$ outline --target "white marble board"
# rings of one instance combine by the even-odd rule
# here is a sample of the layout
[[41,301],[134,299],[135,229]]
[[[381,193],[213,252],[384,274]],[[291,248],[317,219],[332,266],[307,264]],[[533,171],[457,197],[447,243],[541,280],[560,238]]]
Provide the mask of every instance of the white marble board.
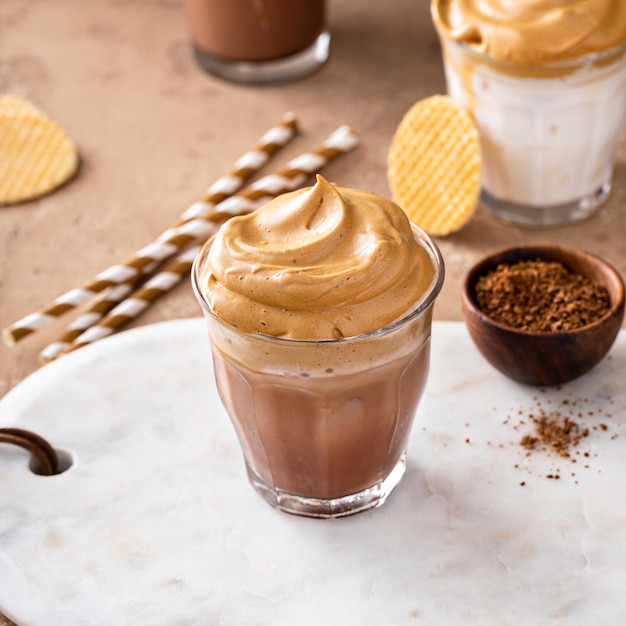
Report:
[[[626,337],[623,330],[609,357],[583,378],[558,388],[541,390],[512,383],[491,368],[474,349],[462,323],[436,322],[433,331],[431,376],[412,431],[406,477],[383,507],[341,520],[315,520],[295,517],[273,510],[248,485],[235,435],[216,394],[203,320],[197,319],[163,323],[124,332],[67,356],[30,376],[0,401],[0,425],[32,429],[72,455],[72,468],[52,478],[31,473],[25,451],[3,444],[0,450],[0,610],[22,626],[168,625],[417,624],[623,624],[626,614]],[[568,460],[542,450],[527,454],[518,440],[531,429],[527,418],[539,408],[570,414],[591,431]]]

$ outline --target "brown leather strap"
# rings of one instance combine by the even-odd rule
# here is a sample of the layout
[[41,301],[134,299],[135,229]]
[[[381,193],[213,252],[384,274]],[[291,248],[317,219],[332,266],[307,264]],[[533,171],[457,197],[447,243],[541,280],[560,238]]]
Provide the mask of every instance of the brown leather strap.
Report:
[[58,457],[55,450],[45,439],[30,431],[18,428],[0,428],[0,443],[7,443],[17,445],[27,450],[39,461],[41,474],[48,476],[58,473]]

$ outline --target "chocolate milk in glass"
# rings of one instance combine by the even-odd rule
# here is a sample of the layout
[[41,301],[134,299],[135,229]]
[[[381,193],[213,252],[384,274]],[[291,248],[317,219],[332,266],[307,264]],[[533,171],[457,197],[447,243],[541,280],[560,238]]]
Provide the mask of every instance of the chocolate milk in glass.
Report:
[[[414,412],[425,386],[429,365],[429,342],[423,342],[419,347],[380,365],[372,364],[366,359],[345,371],[329,366],[322,371],[301,366],[301,372],[268,373],[247,367],[219,349],[214,349],[214,365],[219,388],[226,391],[222,397],[229,414],[235,416],[234,424],[245,452],[251,481],[263,491],[269,485],[286,494],[298,494],[321,501],[338,499],[361,492],[383,482],[400,462],[403,470],[406,447]],[[299,350],[308,350],[305,344]]]
[[249,83],[281,82],[301,77],[320,67],[328,57],[329,36],[325,29],[325,0],[185,0],[185,6],[197,60],[207,70],[228,79]]
[[431,240],[410,222],[396,204],[373,194],[337,187],[319,177],[316,186],[283,195],[251,214],[230,219],[211,244],[204,246],[193,267],[193,285],[208,324],[218,390],[238,435],[251,484],[273,505],[288,512],[317,517],[338,517],[381,505],[405,472],[407,442],[415,412],[426,383],[429,365],[432,306],[442,284],[444,271],[440,254]]

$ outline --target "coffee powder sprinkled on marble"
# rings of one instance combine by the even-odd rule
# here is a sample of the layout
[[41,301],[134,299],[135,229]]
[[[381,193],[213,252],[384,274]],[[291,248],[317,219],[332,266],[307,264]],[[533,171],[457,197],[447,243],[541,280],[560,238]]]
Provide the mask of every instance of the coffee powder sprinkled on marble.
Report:
[[589,435],[589,429],[581,426],[567,415],[563,415],[557,410],[548,413],[542,412],[538,415],[530,418],[534,425],[534,435],[525,434],[520,440],[520,444],[528,450],[534,450],[539,445],[548,446],[560,456],[567,458],[570,454],[570,448],[578,445],[581,439]]
[[[534,408],[517,407],[516,416],[509,414],[503,424],[511,424],[514,430],[527,431],[516,441],[525,451],[525,456],[528,460],[533,454],[539,453],[553,459],[551,468],[543,476],[548,479],[559,480],[567,475],[574,479],[574,483],[579,484],[574,469],[577,465],[585,470],[591,469],[588,461],[597,456],[582,448],[582,441],[593,436],[596,439],[611,429],[605,421],[612,418],[612,413],[601,406],[592,410],[587,407],[591,401],[587,398],[565,398],[555,403],[549,398],[540,399],[537,395]],[[527,462],[514,464],[515,469],[525,470],[529,475],[535,473]],[[608,405],[613,404],[613,400],[610,396],[603,399]],[[568,470],[560,464],[566,462],[571,464]],[[610,438],[615,439],[619,434],[613,433]],[[600,416],[603,421],[597,421]]]

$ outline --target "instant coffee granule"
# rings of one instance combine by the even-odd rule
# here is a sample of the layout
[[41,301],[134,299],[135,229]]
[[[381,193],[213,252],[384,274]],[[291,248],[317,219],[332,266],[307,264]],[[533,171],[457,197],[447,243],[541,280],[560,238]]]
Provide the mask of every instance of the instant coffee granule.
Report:
[[493,320],[513,328],[533,332],[555,332],[572,330],[589,324],[603,317],[610,309],[610,297],[605,287],[569,270],[559,262],[546,261],[539,259],[520,261],[513,264],[499,264],[495,270],[478,279],[475,289],[476,297],[479,309]]

